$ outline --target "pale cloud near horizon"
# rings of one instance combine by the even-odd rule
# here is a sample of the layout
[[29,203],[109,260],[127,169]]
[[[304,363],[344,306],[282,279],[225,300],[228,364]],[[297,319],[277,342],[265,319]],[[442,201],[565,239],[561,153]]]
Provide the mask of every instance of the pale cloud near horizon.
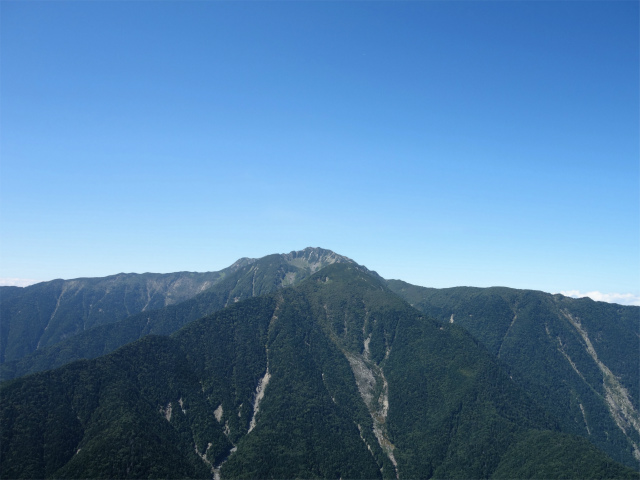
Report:
[[41,280],[30,279],[18,278],[0,278],[0,286],[11,286],[24,287],[35,284],[41,282]]
[[629,293],[602,293],[598,291],[595,291],[583,293],[578,290],[569,290],[567,291],[560,291],[559,293],[568,297],[577,298],[588,297],[596,301],[600,301],[625,305],[640,306],[640,295]]

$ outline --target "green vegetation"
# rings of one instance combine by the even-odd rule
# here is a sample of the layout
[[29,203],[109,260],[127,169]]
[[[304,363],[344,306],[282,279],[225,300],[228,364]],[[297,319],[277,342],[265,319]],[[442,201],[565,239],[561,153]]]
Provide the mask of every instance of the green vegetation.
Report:
[[[434,309],[436,320],[412,307],[393,292],[400,284],[384,281],[364,268],[350,262],[323,265],[314,249],[299,256],[271,256],[240,267],[209,290],[185,302],[100,327],[110,334],[83,337],[87,345],[72,344],[98,355],[132,339],[137,340],[103,356],[5,382],[0,387],[0,478],[212,478],[215,470],[224,478],[638,478],[639,474],[613,460],[584,439],[569,434],[572,418],[562,417],[567,405],[550,408],[544,394],[547,382],[558,381],[554,398],[569,403],[578,398],[594,431],[611,418],[593,416],[587,392],[598,398],[604,387],[579,388],[569,380],[576,372],[564,356],[597,366],[581,373],[585,386],[602,372],[582,346],[575,317],[597,343],[616,336],[604,326],[598,336],[588,311],[571,310],[561,298],[508,289],[431,292],[432,307],[423,297],[421,310]],[[551,357],[561,346],[545,339],[559,337],[562,341],[560,365],[547,365],[534,348]],[[515,357],[519,347],[539,377],[535,383]],[[601,356],[613,366],[626,364],[611,350]],[[552,304],[561,304],[561,315],[548,312]],[[470,334],[468,325],[476,325],[479,341]],[[425,292],[400,285],[416,297]],[[280,288],[291,280],[295,287]],[[572,312],[571,322],[562,312]]]
[[231,267],[220,272],[199,273],[185,272],[166,274],[121,274],[100,278],[85,278],[45,282],[24,288],[9,290],[5,287],[0,288],[0,316],[3,320],[0,332],[0,363],[19,359],[39,349],[54,345],[63,340],[96,326],[117,322],[139,312],[157,309],[189,299],[204,289],[213,285],[237,267]]
[[511,377],[538,403],[556,419],[563,431],[583,436],[615,459],[637,469],[640,465],[633,454],[634,445],[640,445],[640,433],[631,422],[621,422],[625,430],[618,426],[610,411],[607,400],[612,392],[606,388],[602,369],[589,352],[588,345],[570,318],[580,323],[598,357],[628,394],[628,398],[637,416],[640,393],[640,364],[638,360],[638,339],[640,335],[640,308],[597,302],[587,299],[575,299],[540,292],[497,287],[484,289],[467,287],[440,289],[429,289],[394,280],[388,282],[389,287],[421,311],[447,325],[452,320],[482,342],[503,364]]
[[[638,479],[638,473],[613,462],[586,440],[581,438],[556,433],[548,431],[529,431],[521,439],[510,448],[490,478],[501,479],[526,478],[547,478],[570,479],[590,478],[611,479]],[[572,458],[571,464],[565,463],[568,457]]]
[[[12,287],[1,298],[3,339],[9,344],[8,350],[22,352],[8,355],[7,359],[18,358],[0,365],[0,379],[5,380],[61,366],[75,360],[96,358],[149,334],[168,335],[194,320],[210,314],[238,301],[272,292],[286,285],[296,284],[308,277],[314,271],[332,262],[351,262],[328,250],[308,248],[302,251],[281,255],[270,255],[257,260],[242,259],[220,272],[205,274],[180,273],[159,276],[155,274],[113,276],[102,279],[83,279],[81,284],[76,285],[81,280],[48,282],[24,289]],[[159,283],[158,277],[167,285],[176,287],[166,292],[164,297],[158,293],[154,299],[166,301],[178,287],[191,293],[191,298],[180,303],[152,310],[149,305],[160,305],[151,303],[142,309],[141,296],[130,292],[142,290],[150,282]],[[99,307],[86,299],[89,293],[102,296],[99,305],[109,305],[110,317],[102,311],[101,318],[110,318],[108,323],[89,328],[91,322],[83,324],[79,321],[87,316],[86,307],[92,312],[100,311]],[[45,330],[45,324],[55,316],[56,321],[51,323],[59,326],[66,322],[76,325],[55,342],[51,340],[37,347],[51,327]],[[206,284],[201,282],[209,282],[213,285],[197,295],[195,288],[185,289],[183,284],[198,285],[201,290]],[[57,299],[63,299],[67,314],[63,315],[55,307]],[[62,295],[61,290],[72,288],[67,284],[75,285],[74,294]],[[123,298],[129,300],[136,298],[137,304],[126,304],[126,316]],[[92,290],[83,283],[96,284]],[[203,275],[201,279],[188,279],[196,275]],[[104,293],[107,287],[111,288],[108,295]],[[33,311],[26,308],[33,303]],[[73,297],[75,301],[65,301]]]
[[[1,469],[3,478],[155,478],[164,476],[202,478],[208,475],[208,469],[194,453],[192,438],[206,430],[223,439],[219,426],[208,420],[199,383],[190,372],[174,341],[168,338],[148,337],[109,356],[93,362],[81,361],[62,368],[11,382],[2,388],[2,418]],[[173,422],[168,423],[158,410],[170,402],[176,403]],[[184,418],[177,403],[179,398],[188,398],[190,415]]]

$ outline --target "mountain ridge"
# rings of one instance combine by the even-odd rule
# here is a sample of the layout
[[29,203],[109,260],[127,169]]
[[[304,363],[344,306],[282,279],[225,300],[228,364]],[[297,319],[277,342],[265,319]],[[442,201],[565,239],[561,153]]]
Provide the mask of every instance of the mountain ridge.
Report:
[[[431,289],[396,280],[385,280],[373,271],[329,250],[308,247],[304,250],[266,256],[259,259],[241,258],[232,265],[234,271],[225,275],[209,288],[186,301],[157,310],[139,313],[119,321],[99,326],[17,360],[0,365],[0,378],[6,379],[56,367],[80,358],[95,358],[147,335],[169,335],[193,321],[252,297],[271,294],[283,288],[297,285],[333,265],[344,265],[377,282],[379,289],[393,291],[426,316],[467,331],[497,359],[516,383],[556,418],[562,431],[585,437],[617,461],[639,470],[637,451],[640,440],[638,425],[639,380],[638,349],[632,338],[639,338],[640,308],[572,298],[535,291],[512,289],[508,287]],[[358,352],[348,354],[349,363],[361,373],[356,387],[376,401],[364,401],[370,412],[381,418],[380,395],[384,392],[386,379],[377,366],[386,354],[385,345],[378,336],[373,336],[365,346],[365,338],[349,337],[354,344],[342,345],[349,350],[360,344]],[[385,446],[394,444],[379,420],[377,433]],[[11,289],[9,299],[20,293]],[[377,390],[369,388],[368,383],[378,385]],[[314,315],[321,316],[322,312],[316,308]]]
[[536,291],[494,287],[483,289],[471,287],[456,287],[445,289],[429,289],[390,279],[389,287],[425,314],[444,323],[455,323],[466,329],[504,363],[508,371],[528,392],[534,392],[548,410],[555,412],[558,418],[563,419],[563,428],[572,433],[584,436],[618,460],[636,468],[640,465],[640,417],[638,413],[640,402],[640,370],[637,339],[640,335],[640,307],[617,305],[585,299],[578,299]]
[[[167,478],[467,478],[514,477],[514,471],[545,472],[548,477],[592,477],[638,478],[638,474],[612,461],[581,439],[559,433],[553,420],[513,382],[483,345],[458,326],[430,320],[391,291],[381,280],[349,264],[332,264],[295,286],[238,302],[189,324],[169,337],[149,335],[98,359],[77,361],[63,367],[1,384],[2,449],[0,475],[4,478],[162,477]],[[554,461],[545,460],[544,444],[554,443]],[[540,463],[517,469],[537,451]]]
[[[0,363],[19,359],[31,353],[74,336],[93,327],[114,323],[136,314],[180,303],[193,297],[213,287],[225,278],[242,270],[263,263],[271,256],[260,259],[243,257],[219,272],[178,272],[165,274],[149,273],[123,273],[102,277],[85,277],[67,280],[58,279],[26,287],[0,287],[0,316],[3,320],[0,330]],[[308,247],[306,249],[285,254],[273,254],[291,267],[284,274],[282,286],[294,284],[324,266],[336,262],[355,262],[330,250]],[[252,294],[257,294],[254,287]],[[233,297],[240,299],[242,295]]]

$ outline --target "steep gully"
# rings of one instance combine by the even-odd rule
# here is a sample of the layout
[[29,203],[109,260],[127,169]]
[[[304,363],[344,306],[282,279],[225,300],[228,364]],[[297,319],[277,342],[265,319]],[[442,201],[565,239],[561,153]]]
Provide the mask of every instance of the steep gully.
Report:
[[[603,377],[603,385],[605,393],[605,401],[612,417],[617,425],[624,434],[632,447],[635,458],[640,460],[640,446],[630,437],[630,431],[634,430],[640,435],[640,416],[634,407],[629,397],[629,393],[607,366],[599,359],[586,330],[582,325],[579,318],[573,316],[567,311],[563,311],[562,314],[572,325],[584,341],[586,351],[591,357],[602,373]],[[572,362],[565,353],[565,356],[579,375],[583,378],[573,362]],[[580,406],[584,416],[584,410],[581,404]]]

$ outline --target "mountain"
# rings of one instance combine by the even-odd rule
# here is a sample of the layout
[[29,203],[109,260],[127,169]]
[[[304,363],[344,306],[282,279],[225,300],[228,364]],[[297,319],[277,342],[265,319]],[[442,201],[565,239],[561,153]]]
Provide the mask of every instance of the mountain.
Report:
[[[482,289],[466,287],[447,289],[433,289],[418,287],[396,280],[388,280],[386,285],[426,315],[448,325],[460,326],[481,342],[521,388],[552,417],[562,432],[583,436],[616,460],[637,469],[638,427],[638,381],[640,377],[638,355],[640,308],[608,304],[530,291],[501,288]],[[0,379],[8,379],[61,366],[75,360],[96,358],[148,335],[168,335],[198,319],[248,298],[271,293],[290,285],[297,285],[315,272],[335,263],[347,264],[383,283],[384,279],[347,258],[319,248],[308,248],[302,251],[267,256],[260,259],[242,259],[220,273],[215,283],[188,300],[153,310],[148,309],[123,319],[93,327],[13,361],[0,365]],[[26,289],[7,287],[0,291],[3,312],[11,311],[6,305],[29,304],[24,298],[46,302]],[[116,311],[122,297],[106,294],[103,303]],[[84,303],[70,303],[66,295],[61,297],[69,312]],[[115,276],[104,279],[90,279],[95,284],[105,283]],[[83,310],[78,307],[74,318],[82,318]],[[130,288],[120,284],[120,291]],[[116,299],[111,305],[107,299]]]
[[492,354],[459,325],[429,319],[392,292],[383,280],[353,263],[335,263],[319,270],[294,287],[275,290],[270,294],[230,303],[227,308],[190,323],[170,336],[149,335],[100,358],[74,362],[59,368],[3,383],[0,388],[1,406],[0,475],[4,478],[419,478],[639,478],[638,473],[611,460],[582,438],[562,433],[557,422],[507,374]]
[[282,287],[296,284],[323,267],[335,263],[353,263],[351,259],[320,248],[307,248],[301,251],[271,255],[258,259],[242,258],[229,267],[219,272],[207,273],[145,274],[141,275],[125,274],[102,278],[46,282],[22,289],[8,286],[7,295],[0,289],[0,312],[2,316],[2,352],[7,352],[0,368],[0,378],[4,380],[30,373],[56,367],[80,358],[95,358],[148,334],[169,334],[191,321],[218,310],[233,302],[270,292]]
[[223,278],[226,271],[205,273],[182,272],[167,274],[121,274],[100,278],[82,278],[71,280],[56,280],[40,283],[24,288],[0,287],[0,315],[3,320],[0,332],[0,362],[16,360],[34,351],[46,347],[98,325],[116,322],[133,314],[156,309],[183,301],[210,287]]
[[615,459],[637,469],[640,465],[640,364],[639,360],[640,308],[594,301],[588,298],[576,299],[537,291],[519,290],[499,287],[487,288],[460,287],[441,289],[419,287],[397,280],[390,280],[386,285],[426,315],[447,324],[459,325],[484,344],[488,351],[501,361],[511,377],[559,421],[563,431],[583,436]]

